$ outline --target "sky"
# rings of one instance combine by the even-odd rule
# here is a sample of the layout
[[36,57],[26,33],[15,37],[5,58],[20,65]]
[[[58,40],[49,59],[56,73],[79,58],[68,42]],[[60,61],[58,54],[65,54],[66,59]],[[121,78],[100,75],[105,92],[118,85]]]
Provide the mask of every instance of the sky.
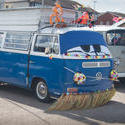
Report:
[[95,8],[97,11],[102,12],[109,11],[118,12],[125,13],[125,0],[72,0],[78,2],[81,4],[82,4],[87,7],[88,6],[94,8],[94,1],[96,1]]

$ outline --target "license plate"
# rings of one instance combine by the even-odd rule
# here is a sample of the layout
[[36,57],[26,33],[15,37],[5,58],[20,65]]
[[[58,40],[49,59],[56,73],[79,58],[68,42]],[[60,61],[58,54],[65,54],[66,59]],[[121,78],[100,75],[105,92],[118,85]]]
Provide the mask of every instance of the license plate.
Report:
[[78,89],[76,88],[67,88],[67,92],[71,93],[76,92],[74,93],[78,92]]

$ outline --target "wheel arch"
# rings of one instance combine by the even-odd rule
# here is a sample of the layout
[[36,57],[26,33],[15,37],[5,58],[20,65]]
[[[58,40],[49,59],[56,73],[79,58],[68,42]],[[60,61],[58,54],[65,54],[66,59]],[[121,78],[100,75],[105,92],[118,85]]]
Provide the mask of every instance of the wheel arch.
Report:
[[45,79],[41,77],[34,77],[33,79],[32,77],[31,85],[31,89],[34,90],[38,82],[38,81],[42,81],[46,83],[47,86],[47,83]]

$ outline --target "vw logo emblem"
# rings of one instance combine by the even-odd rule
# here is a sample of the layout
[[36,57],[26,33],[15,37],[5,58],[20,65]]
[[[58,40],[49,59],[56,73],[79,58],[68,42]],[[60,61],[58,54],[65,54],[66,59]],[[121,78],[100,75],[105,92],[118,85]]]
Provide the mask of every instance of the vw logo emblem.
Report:
[[102,73],[100,72],[99,71],[96,75],[96,80],[102,80]]

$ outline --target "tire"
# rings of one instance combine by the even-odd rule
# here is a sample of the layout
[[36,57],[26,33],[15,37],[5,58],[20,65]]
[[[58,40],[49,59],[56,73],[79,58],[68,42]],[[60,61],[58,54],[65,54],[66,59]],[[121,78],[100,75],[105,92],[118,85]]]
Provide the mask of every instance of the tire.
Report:
[[37,82],[35,90],[36,95],[39,101],[45,102],[46,103],[50,101],[50,98],[47,85],[46,84],[44,81],[41,80]]
[[119,78],[120,82],[121,83],[125,84],[125,78]]

